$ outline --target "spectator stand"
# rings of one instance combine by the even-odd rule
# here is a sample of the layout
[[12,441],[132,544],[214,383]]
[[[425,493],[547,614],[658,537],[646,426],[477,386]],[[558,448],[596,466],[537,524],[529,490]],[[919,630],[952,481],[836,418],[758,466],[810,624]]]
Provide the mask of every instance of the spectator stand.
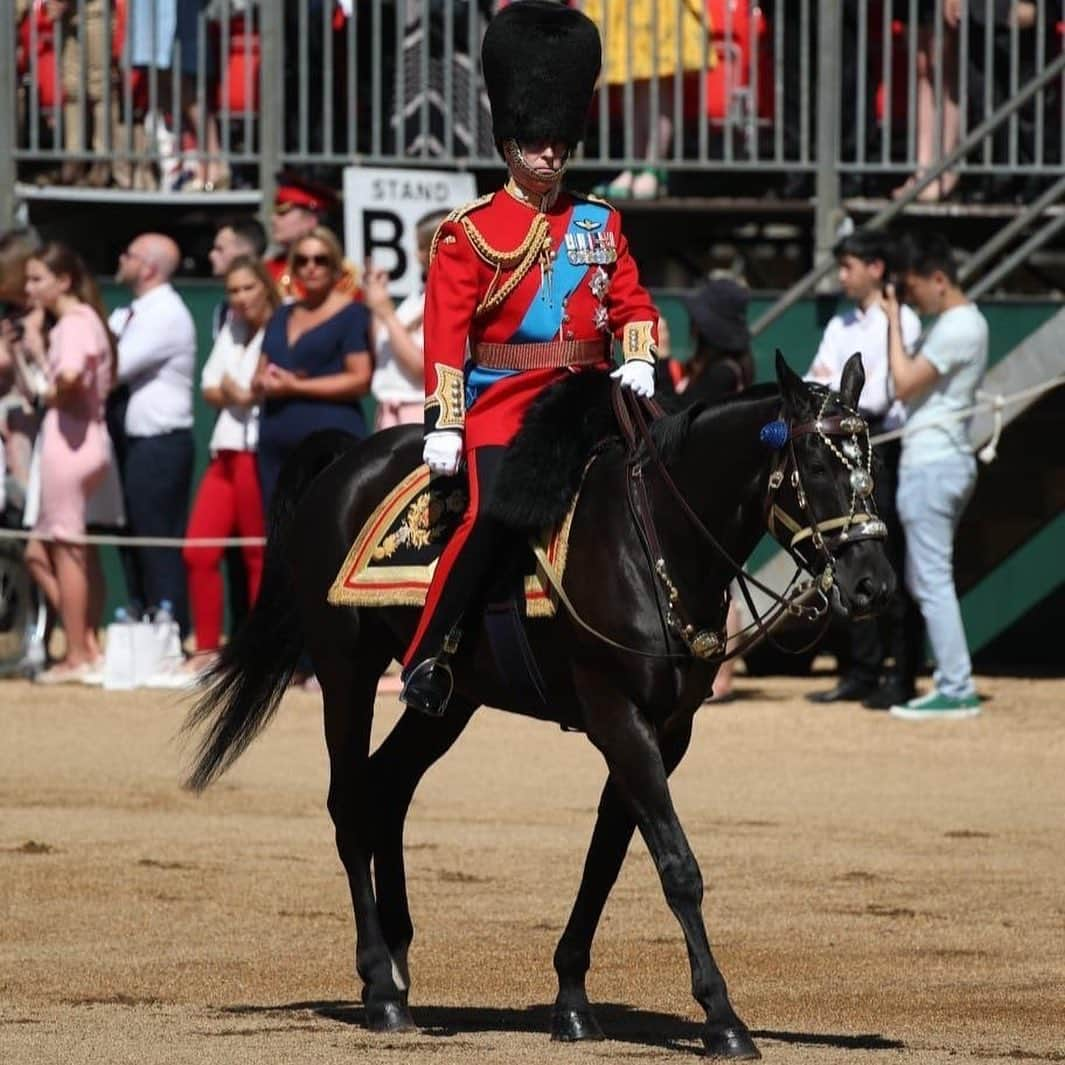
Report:
[[[840,7],[826,0],[705,0],[698,8],[702,69],[680,76],[652,76],[642,96],[631,83],[600,93],[587,142],[572,167],[578,187],[650,161],[667,174],[661,198],[619,201],[652,281],[684,284],[710,267],[743,261],[759,286],[787,288],[826,252],[847,217],[861,223],[880,213],[892,186],[918,170],[922,47],[930,50],[938,160],[953,160],[900,205],[900,212],[977,221],[950,234],[982,245],[1002,218],[1017,215],[1059,175],[1062,164],[1062,20],[1056,0],[1017,0],[1029,21],[998,25],[995,0],[970,0],[971,19],[957,32],[944,24],[944,0],[934,0],[931,24],[921,24],[918,0],[877,0]],[[16,22],[14,0],[0,0],[0,68],[15,71],[16,92],[0,101],[0,225],[13,217],[16,199],[28,205],[34,223],[79,215],[97,225],[105,207],[167,208],[172,227],[207,226],[217,210],[270,203],[281,165],[295,165],[336,183],[343,165],[455,166],[483,174],[486,187],[499,171],[477,67],[480,37],[493,3],[303,0],[211,0],[195,22],[144,63],[144,5],[134,0],[69,0],[70,17],[52,23],[38,1]],[[648,161],[634,149],[637,102],[646,96],[651,112],[676,114],[666,149]],[[90,129],[94,108],[88,73],[105,47],[114,79],[99,103],[102,129]],[[65,163],[109,165],[110,188],[61,183]],[[942,205],[917,202],[949,168],[962,178],[958,190]],[[957,139],[968,147],[955,157],[949,150],[945,104],[952,93],[962,102]],[[658,0],[653,17],[680,20],[691,0]],[[229,175],[209,190],[195,178],[213,166]],[[659,70],[659,33],[632,44],[652,51],[653,71]],[[958,65],[956,86],[941,71],[952,49]],[[96,38],[86,29],[95,11],[103,30]],[[672,35],[680,70],[681,32]]]

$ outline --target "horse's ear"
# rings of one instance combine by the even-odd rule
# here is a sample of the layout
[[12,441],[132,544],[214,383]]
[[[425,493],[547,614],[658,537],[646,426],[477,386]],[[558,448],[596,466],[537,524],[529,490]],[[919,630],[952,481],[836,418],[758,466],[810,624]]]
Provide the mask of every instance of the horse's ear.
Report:
[[865,375],[860,352],[855,352],[847,361],[842,372],[839,394],[843,405],[853,410],[857,409],[859,400],[865,381]]
[[809,410],[811,406],[807,387],[801,378],[793,371],[778,348],[775,353],[776,373],[786,410],[792,417],[801,419]]

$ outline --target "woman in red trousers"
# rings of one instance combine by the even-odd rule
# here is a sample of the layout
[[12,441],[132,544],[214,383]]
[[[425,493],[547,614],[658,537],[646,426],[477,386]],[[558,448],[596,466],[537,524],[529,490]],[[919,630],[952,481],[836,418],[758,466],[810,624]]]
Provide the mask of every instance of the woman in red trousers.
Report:
[[[256,457],[259,411],[250,386],[258,365],[265,325],[280,302],[276,287],[260,260],[242,256],[231,265],[225,276],[227,315],[201,376],[202,396],[219,413],[210,443],[211,457],[194,502],[186,534],[189,540],[230,537],[261,538],[265,532]],[[208,665],[220,646],[223,609],[222,567],[223,546],[189,546],[184,549],[197,651],[189,666],[197,672]],[[242,546],[250,603],[257,597],[262,572],[263,548],[258,545]]]

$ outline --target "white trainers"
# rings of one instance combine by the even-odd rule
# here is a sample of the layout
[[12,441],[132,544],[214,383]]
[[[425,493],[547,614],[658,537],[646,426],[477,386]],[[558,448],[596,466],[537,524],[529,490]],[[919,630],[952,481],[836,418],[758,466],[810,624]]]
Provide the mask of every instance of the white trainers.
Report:
[[162,668],[149,676],[144,682],[144,686],[149,688],[179,690],[190,690],[196,687],[200,674],[186,669],[183,661],[163,663]]
[[34,683],[44,685],[55,685],[85,683],[85,677],[91,674],[95,668],[93,663],[86,662],[73,667],[58,663],[49,668],[39,672],[34,677]]

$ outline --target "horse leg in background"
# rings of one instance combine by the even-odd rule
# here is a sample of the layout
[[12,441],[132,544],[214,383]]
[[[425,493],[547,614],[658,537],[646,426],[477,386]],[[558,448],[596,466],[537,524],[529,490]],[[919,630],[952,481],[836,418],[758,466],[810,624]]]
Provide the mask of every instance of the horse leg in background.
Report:
[[[713,958],[701,912],[703,885],[700,869],[676,814],[670,794],[665,763],[652,728],[633,704],[618,700],[598,703],[589,693],[584,697],[589,737],[605,757],[614,786],[632,812],[660,876],[666,900],[683,929],[691,967],[693,995],[706,1012],[706,1023],[702,1037],[708,1056],[737,1059],[760,1057],[747,1029],[734,1010],[728,998],[725,981]],[[585,692],[595,691],[595,684],[582,686]]]
[[349,881],[356,927],[356,970],[363,983],[362,995],[367,1027],[375,1031],[400,1031],[414,1028],[402,989],[396,985],[391,957],[381,925],[370,870],[374,810],[371,803],[369,746],[377,684],[394,650],[361,634],[357,645],[344,647],[341,641],[321,649],[312,646],[312,657],[322,689],[326,738],[330,762],[329,811],[335,826],[337,849]]
[[[552,1013],[552,1040],[570,1041],[603,1039],[603,1035],[587,997],[585,981],[591,961],[591,945],[606,902],[621,870],[635,827],[632,811],[622,799],[612,781],[608,779],[603,790],[581,881],[571,914],[555,951],[554,961],[559,987]],[[692,727],[692,716],[682,715],[671,720],[657,739],[667,777],[675,769],[688,749]]]
[[447,752],[465,728],[476,707],[454,696],[444,717],[434,718],[412,711],[405,712],[369,762],[370,793],[374,800],[373,863],[379,919],[393,963],[395,982],[400,985],[406,1002],[410,986],[408,955],[414,929],[409,910],[403,854],[403,829],[410,803],[418,784],[428,769]]

